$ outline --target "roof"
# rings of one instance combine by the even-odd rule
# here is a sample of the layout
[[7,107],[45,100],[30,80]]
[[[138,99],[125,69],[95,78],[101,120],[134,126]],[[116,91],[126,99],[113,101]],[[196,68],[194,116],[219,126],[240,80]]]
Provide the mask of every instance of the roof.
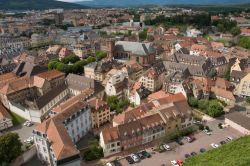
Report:
[[0,120],[3,119],[7,118],[10,119],[11,119],[11,117],[9,113],[5,107],[3,106],[1,102],[0,103]]
[[52,80],[59,77],[65,76],[65,73],[61,72],[57,70],[49,70],[51,71],[42,72],[42,73],[35,75],[37,76],[45,79],[50,81],[51,80]]
[[104,108],[108,108],[108,107],[107,103],[102,100],[101,100],[97,98],[93,98],[89,100],[88,103],[92,108],[92,111],[98,111]]
[[47,71],[47,67],[38,65],[31,63],[27,62],[23,62],[21,63],[17,66],[13,72],[17,75],[20,76],[33,76],[43,72]]
[[119,136],[118,135],[118,129],[117,127],[113,127],[111,128],[104,128],[102,131],[103,138],[105,143],[112,142],[118,140]]
[[155,53],[155,49],[153,48],[151,43],[144,43],[136,42],[122,41],[118,41],[117,43],[116,41],[115,47],[115,51],[119,51],[132,52],[132,54],[144,56],[151,54],[154,54]]
[[250,125],[249,121],[250,123],[250,118],[246,116],[239,112],[235,111],[230,113],[229,113],[225,115],[225,118],[230,120],[239,125],[248,130],[250,130]]
[[74,74],[68,74],[68,76],[66,78],[67,83],[69,88],[71,89],[75,89],[76,90],[81,91],[87,88],[89,88],[94,89],[95,87],[95,83],[94,79],[88,78],[87,77]]
[[70,137],[63,123],[68,118],[85,107],[88,107],[87,103],[83,101],[79,101],[65,108],[62,108],[62,112],[57,114],[51,118],[40,124],[36,126],[35,130],[44,133],[46,133],[48,138],[51,143],[52,148],[55,155],[56,161],[61,160],[65,158],[77,155],[79,155],[79,152]]
[[211,90],[216,96],[219,96],[230,100],[235,101],[236,100],[232,92],[225,89],[214,87],[212,87]]

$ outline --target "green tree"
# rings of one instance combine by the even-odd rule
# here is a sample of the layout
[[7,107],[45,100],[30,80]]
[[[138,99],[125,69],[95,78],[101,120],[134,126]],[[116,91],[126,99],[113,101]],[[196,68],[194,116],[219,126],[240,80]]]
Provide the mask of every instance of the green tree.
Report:
[[241,37],[239,41],[239,45],[244,48],[249,49],[250,49],[250,37]]
[[147,39],[147,30],[145,28],[143,31],[139,32],[139,38],[142,42],[143,41]]
[[217,117],[224,114],[223,107],[216,101],[211,101],[209,104],[208,108],[207,109],[207,113],[208,115],[213,117]]
[[202,99],[204,100],[199,100],[198,103],[198,108],[204,112],[206,112],[207,109],[209,105],[209,101],[207,100]]
[[250,97],[246,97],[246,102],[250,104]]
[[192,96],[188,98],[188,104],[192,107],[197,107],[198,105],[198,99],[196,99],[196,98]]
[[48,65],[48,69],[51,70],[56,68],[58,61],[57,60],[53,60],[49,62]]
[[241,32],[240,28],[238,27],[233,27],[230,32],[231,32],[232,35],[235,36],[239,35]]
[[22,153],[22,148],[21,150],[22,144],[17,133],[8,133],[0,137],[0,165],[5,165],[3,164],[9,163],[17,157]]

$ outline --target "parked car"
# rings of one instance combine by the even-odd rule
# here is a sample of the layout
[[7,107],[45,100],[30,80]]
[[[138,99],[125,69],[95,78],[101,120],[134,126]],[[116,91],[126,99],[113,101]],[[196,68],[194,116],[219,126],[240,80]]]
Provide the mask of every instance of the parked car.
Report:
[[24,121],[26,122],[22,125],[29,127],[33,125],[33,122],[29,121]]
[[179,165],[176,160],[172,160],[171,163],[173,166],[179,166]]
[[32,136],[31,135],[28,139],[24,140],[24,143],[28,143],[29,144],[33,143],[34,140]]
[[202,122],[198,120],[194,120],[193,123],[193,124],[202,125]]
[[181,160],[177,160],[177,164],[180,166],[184,165],[183,164],[183,161]]
[[122,166],[122,164],[117,160],[115,160],[111,162],[114,164],[112,165],[117,166]]
[[137,152],[136,155],[142,160],[146,158],[141,152]]
[[140,158],[135,154],[132,154],[130,155],[134,161],[134,162],[138,163],[136,162],[140,162]]
[[209,130],[205,129],[204,128],[203,132],[208,135],[211,135],[212,134]]
[[190,143],[194,141],[196,139],[194,137],[190,136],[186,136],[185,139]]
[[130,156],[128,156],[125,158],[129,164],[134,164],[135,163],[132,157]]
[[163,145],[160,145],[159,148],[159,153],[165,152],[166,150]]
[[110,163],[106,163],[105,166],[114,166]]
[[171,149],[169,145],[165,144],[163,144],[164,149],[168,151],[172,150]]
[[146,158],[150,158],[151,156],[151,154],[144,150],[140,152],[144,155],[142,156],[145,156]]
[[195,152],[191,152],[191,156],[194,156],[198,154]]
[[229,135],[226,139],[226,141],[230,142],[231,141],[234,139],[230,136]]
[[180,145],[184,145],[184,143],[180,140],[182,139],[176,139],[176,143]]
[[187,158],[191,157],[190,154],[185,154],[185,158]]
[[201,148],[200,151],[202,153],[206,152],[206,149],[205,148]]
[[221,146],[222,145],[226,144],[226,141],[222,140],[224,141],[220,141]]
[[210,145],[214,148],[218,148],[220,146],[217,144],[213,143]]

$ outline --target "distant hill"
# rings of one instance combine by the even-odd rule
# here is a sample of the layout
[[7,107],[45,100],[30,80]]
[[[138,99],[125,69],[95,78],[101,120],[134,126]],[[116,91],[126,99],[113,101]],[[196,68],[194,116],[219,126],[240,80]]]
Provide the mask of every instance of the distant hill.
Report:
[[36,10],[41,10],[55,8],[72,9],[88,8],[86,6],[78,4],[72,3],[62,2],[54,0],[0,0],[0,10],[6,10],[10,9],[15,10],[31,10],[29,9]]
[[90,6],[94,6],[105,7],[109,6],[118,7],[136,6],[149,5],[155,5],[174,4],[190,4],[215,5],[237,4],[249,3],[249,0],[219,0],[221,1],[215,0],[93,0],[91,1],[87,1],[77,2],[77,3]]

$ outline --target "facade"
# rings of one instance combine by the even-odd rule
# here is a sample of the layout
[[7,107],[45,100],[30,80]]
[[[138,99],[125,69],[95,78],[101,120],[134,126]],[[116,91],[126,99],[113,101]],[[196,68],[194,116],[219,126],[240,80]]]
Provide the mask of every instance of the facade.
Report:
[[246,97],[250,96],[250,73],[248,74],[241,79],[239,84],[237,85],[235,89],[234,94],[241,97]]
[[70,166],[70,165],[75,166],[80,166],[81,162],[80,152],[76,148],[75,143],[81,139],[91,128],[91,110],[87,103],[82,101],[78,101],[66,107],[62,108],[56,108],[56,114],[51,118],[36,127],[33,132],[35,146],[36,146],[38,158],[43,161],[48,165],[55,166],[63,165]]
[[0,103],[0,131],[7,129],[13,126],[12,118],[11,117],[6,108]]
[[122,151],[128,149],[151,142],[152,141],[161,138],[167,134],[171,134],[178,129],[180,130],[192,126],[192,120],[191,110],[188,105],[185,98],[182,94],[176,94],[149,102],[141,105],[131,110],[122,113],[114,117],[113,122],[113,128],[104,128],[100,134],[100,145],[103,149],[104,155],[105,157]]
[[111,117],[110,110],[110,109],[107,103],[97,98],[93,98],[88,101],[89,106],[90,104],[91,110],[91,116],[92,124],[92,128],[98,128],[102,125],[110,121],[110,115]]

